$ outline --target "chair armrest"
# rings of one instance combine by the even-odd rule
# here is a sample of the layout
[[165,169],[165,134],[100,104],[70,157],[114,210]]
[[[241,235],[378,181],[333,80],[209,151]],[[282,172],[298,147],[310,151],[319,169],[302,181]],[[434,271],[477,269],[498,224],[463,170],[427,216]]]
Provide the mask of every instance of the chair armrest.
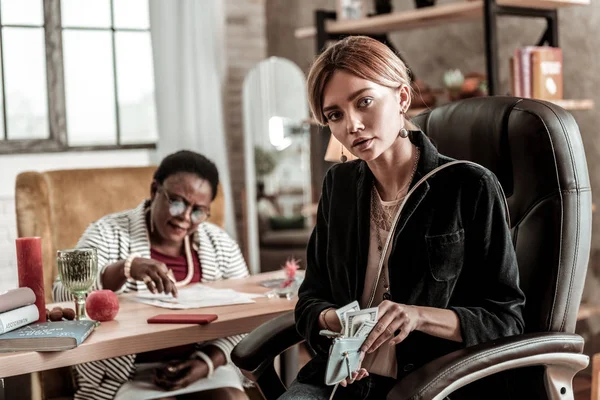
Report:
[[266,367],[273,364],[274,358],[289,348],[305,340],[299,334],[296,329],[293,311],[289,312],[265,323],[260,326],[247,335],[234,349],[231,355],[232,361],[241,369],[252,374],[257,379]]
[[413,372],[396,384],[388,396],[388,399],[401,400],[432,399],[443,398],[459,388],[484,377],[498,372],[527,366],[561,364],[570,366],[578,371],[587,366],[586,356],[581,355],[584,344],[583,338],[578,335],[565,333],[547,332],[543,333],[533,333],[503,338],[456,351],[429,362]]

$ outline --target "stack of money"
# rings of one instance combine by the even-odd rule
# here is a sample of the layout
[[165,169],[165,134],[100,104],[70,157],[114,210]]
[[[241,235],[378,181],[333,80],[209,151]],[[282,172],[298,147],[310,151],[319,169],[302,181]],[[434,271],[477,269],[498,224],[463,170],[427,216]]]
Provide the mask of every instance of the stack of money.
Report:
[[375,307],[361,310],[357,301],[355,301],[347,305],[336,310],[336,313],[342,326],[342,332],[345,337],[361,337],[366,338],[374,327],[378,320],[378,308]]

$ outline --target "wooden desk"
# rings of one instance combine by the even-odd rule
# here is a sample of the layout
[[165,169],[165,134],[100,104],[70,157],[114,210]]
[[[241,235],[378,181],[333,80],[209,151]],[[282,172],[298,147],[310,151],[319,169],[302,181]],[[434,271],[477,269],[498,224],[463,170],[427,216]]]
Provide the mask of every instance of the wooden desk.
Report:
[[[0,353],[0,379],[8,377],[83,363],[97,360],[198,342],[249,332],[261,324],[294,308],[297,300],[256,298],[256,303],[229,306],[204,308],[197,310],[169,310],[138,303],[131,299],[131,294],[120,295],[120,310],[115,320],[103,323],[79,346],[73,350],[54,352],[28,352]],[[147,318],[162,313],[191,313],[189,312],[213,313],[218,315],[218,320],[205,326],[182,324],[147,324]],[[264,293],[270,290],[258,285],[261,280],[283,277],[281,271],[255,275],[247,279],[227,280],[211,283],[210,286],[218,288],[232,288],[239,292],[254,293]],[[72,303],[56,303],[60,306],[72,306]],[[47,305],[50,310],[55,305]]]

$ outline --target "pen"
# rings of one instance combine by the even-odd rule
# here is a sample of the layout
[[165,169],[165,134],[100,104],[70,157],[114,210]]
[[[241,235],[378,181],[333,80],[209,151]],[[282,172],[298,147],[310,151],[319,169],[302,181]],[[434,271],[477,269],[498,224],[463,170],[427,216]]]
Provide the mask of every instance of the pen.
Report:
[[170,280],[174,283],[176,283],[176,280],[173,273],[171,269],[168,269],[167,275]]

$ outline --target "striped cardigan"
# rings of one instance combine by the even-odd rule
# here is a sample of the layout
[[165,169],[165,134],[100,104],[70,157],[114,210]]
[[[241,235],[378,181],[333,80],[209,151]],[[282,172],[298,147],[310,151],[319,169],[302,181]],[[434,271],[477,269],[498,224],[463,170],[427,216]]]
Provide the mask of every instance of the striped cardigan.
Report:
[[[148,202],[143,202],[136,208],[104,217],[89,226],[77,244],[78,248],[92,247],[97,249],[98,257],[98,277],[94,289],[102,289],[100,277],[107,266],[120,260],[126,259],[131,253],[137,253],[146,258],[150,258],[150,247],[145,219],[145,209]],[[202,270],[202,282],[206,282],[234,278],[242,278],[249,275],[247,267],[237,244],[228,234],[216,225],[206,222],[199,225],[197,232],[193,236],[193,246],[198,252]],[[135,370],[135,362],[136,354],[124,356],[76,365],[78,389],[74,399],[113,399],[121,385],[133,377]],[[212,341],[209,343],[216,346],[226,354],[228,359],[233,347],[243,338],[242,334]],[[57,278],[54,284],[53,291],[54,300],[58,302],[73,300],[71,295]],[[148,291],[143,282],[130,280],[116,293],[134,291]],[[199,342],[198,347],[209,344]]]

